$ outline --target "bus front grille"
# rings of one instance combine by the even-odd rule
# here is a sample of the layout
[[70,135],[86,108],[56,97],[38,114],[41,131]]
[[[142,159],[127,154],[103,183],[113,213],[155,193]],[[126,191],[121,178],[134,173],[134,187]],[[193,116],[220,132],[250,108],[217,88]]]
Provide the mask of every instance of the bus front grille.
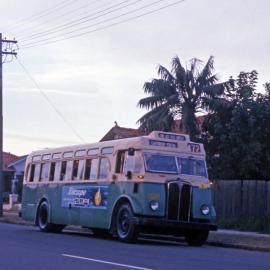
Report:
[[190,217],[191,201],[191,195],[192,189],[190,185],[186,183],[183,183],[178,181],[176,182],[172,182],[168,183],[167,210],[167,218],[170,220],[189,221]]

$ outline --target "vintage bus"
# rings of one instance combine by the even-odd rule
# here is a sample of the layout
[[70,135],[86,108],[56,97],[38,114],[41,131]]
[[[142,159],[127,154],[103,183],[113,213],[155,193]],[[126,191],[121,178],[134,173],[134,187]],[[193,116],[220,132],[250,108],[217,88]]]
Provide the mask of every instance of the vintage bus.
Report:
[[32,152],[28,157],[26,163],[23,189],[22,206],[22,217],[26,220],[32,220],[44,232],[59,232],[67,225],[78,225],[92,229],[96,234],[107,233],[116,236],[122,241],[129,242],[135,241],[139,233],[158,233],[185,237],[189,245],[201,246],[206,241],[210,230],[216,230],[215,220],[216,216],[211,195],[211,186],[208,178],[203,145],[191,142],[188,135],[184,135],[157,131],[154,131],[147,136],[136,137],[75,146],[58,148]]

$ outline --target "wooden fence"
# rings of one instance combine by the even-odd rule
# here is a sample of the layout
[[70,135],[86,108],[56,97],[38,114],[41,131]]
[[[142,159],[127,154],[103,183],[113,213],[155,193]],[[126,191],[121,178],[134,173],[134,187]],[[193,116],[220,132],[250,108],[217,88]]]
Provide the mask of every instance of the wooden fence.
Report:
[[270,226],[270,181],[262,180],[216,180],[213,184],[213,193],[214,203],[217,213],[218,221],[223,224],[230,223],[236,223],[235,225],[245,222],[250,223],[255,223],[262,227],[266,227]]

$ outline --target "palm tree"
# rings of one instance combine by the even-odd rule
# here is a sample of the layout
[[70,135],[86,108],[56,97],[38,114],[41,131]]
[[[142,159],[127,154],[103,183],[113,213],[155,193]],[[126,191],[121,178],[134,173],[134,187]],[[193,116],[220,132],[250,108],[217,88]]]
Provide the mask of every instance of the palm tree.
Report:
[[190,60],[190,68],[184,68],[181,63],[179,58],[177,56],[172,59],[172,68],[171,72],[163,66],[159,65],[158,70],[159,79],[152,79],[151,81],[144,84],[144,92],[149,96],[138,101],[138,107],[145,108],[149,111],[139,119],[140,129],[149,132],[155,129],[159,130],[170,131],[174,123],[174,120],[181,117],[181,127],[185,133],[189,134],[192,140],[194,140],[198,131],[198,126],[195,114],[201,109],[205,109],[209,103],[209,99],[214,99],[219,97],[223,93],[226,83],[217,83],[218,81],[216,74],[213,74],[214,68],[214,59],[212,55],[203,68],[199,70],[198,66],[202,64],[200,60],[195,58]]

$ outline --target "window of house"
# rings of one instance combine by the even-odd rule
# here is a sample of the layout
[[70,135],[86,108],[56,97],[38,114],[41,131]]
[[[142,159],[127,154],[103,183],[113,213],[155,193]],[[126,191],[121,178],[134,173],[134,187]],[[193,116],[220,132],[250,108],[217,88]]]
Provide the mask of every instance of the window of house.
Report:
[[93,159],[90,159],[86,160],[85,177],[86,180],[96,180],[97,178],[98,167],[98,163],[99,159],[97,158]]
[[101,158],[100,161],[99,176],[100,179],[106,179],[108,177],[110,170],[110,164],[108,158]]
[[38,180],[43,181],[44,181],[48,180],[49,174],[49,167],[50,163],[42,163],[41,166],[40,179]]
[[50,170],[49,177],[49,181],[53,181],[54,179],[55,171],[55,167],[56,163],[55,162],[51,162]]

